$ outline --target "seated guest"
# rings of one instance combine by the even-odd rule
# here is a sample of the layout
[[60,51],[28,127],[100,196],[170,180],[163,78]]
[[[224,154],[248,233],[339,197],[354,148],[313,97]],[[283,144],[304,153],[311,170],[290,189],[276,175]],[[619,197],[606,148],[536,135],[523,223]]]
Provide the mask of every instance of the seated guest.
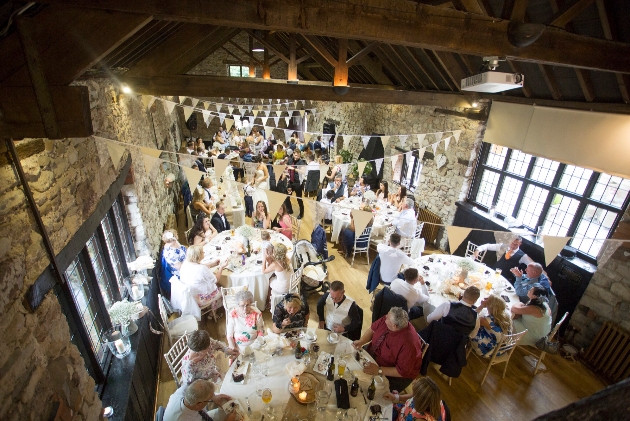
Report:
[[407,193],[406,187],[403,185],[401,185],[397,193],[391,193],[389,197],[389,201],[392,206],[398,207],[403,201],[406,197]]
[[212,225],[208,217],[203,217],[196,220],[194,225],[191,229],[188,236],[188,243],[191,245],[200,245],[202,246],[206,244],[213,238],[218,234],[216,230]]
[[186,257],[186,247],[182,245],[178,242],[178,236],[175,230],[170,229],[163,232],[162,241],[164,242],[163,253],[163,257],[169,266],[170,271],[173,276],[179,277],[180,269]]
[[479,356],[490,357],[495,348],[504,335],[508,335],[512,334],[512,321],[505,302],[502,298],[496,295],[490,295],[482,301],[480,306],[476,309],[478,314],[486,307],[488,314],[487,316],[479,316],[480,327],[476,336],[472,338],[472,346],[474,350]]
[[348,189],[346,184],[342,182],[342,177],[340,172],[339,174],[335,175],[334,182],[329,185],[329,189],[333,191],[334,193],[333,199],[331,200],[334,204],[341,201],[348,197]]
[[392,282],[390,287],[392,291],[404,297],[407,301],[407,307],[409,310],[409,317],[411,320],[419,317],[423,315],[421,304],[429,300],[429,293],[423,277],[418,272],[417,268],[409,268],[404,271],[403,275],[404,279],[397,278]]
[[401,394],[397,391],[387,392],[383,395],[385,399],[393,402],[394,405],[393,410],[394,415],[392,420],[397,421],[433,421],[437,420],[446,421],[451,419],[447,417],[445,406],[441,398],[441,391],[435,382],[430,377],[418,377],[412,381],[412,393]]
[[254,212],[252,216],[252,226],[256,228],[263,229],[268,229],[271,223],[269,214],[268,212],[266,203],[263,201],[258,201]]
[[514,285],[515,291],[522,303],[527,303],[529,300],[528,295],[528,291],[536,284],[544,288],[548,291],[551,287],[550,281],[544,273],[541,265],[535,262],[531,262],[527,266],[525,270],[526,277],[521,270],[516,267],[511,269],[510,272],[514,275],[515,281]]
[[198,379],[207,380],[214,382],[223,379],[224,373],[220,372],[216,364],[215,352],[221,351],[227,356],[231,356],[238,355],[238,352],[229,348],[225,343],[211,338],[207,331],[203,330],[197,330],[188,334],[188,350],[182,358],[181,370],[183,383],[189,384]]
[[214,207],[214,200],[211,193],[212,181],[210,177],[206,177],[202,179],[200,183],[203,191],[203,201],[208,205]]
[[384,180],[380,182],[379,188],[376,193],[377,199],[380,200],[388,200],[389,195],[388,186],[388,182]]
[[264,336],[262,313],[253,305],[254,299],[253,294],[248,290],[236,292],[235,298],[237,306],[229,311],[227,315],[227,326],[226,335],[228,342],[230,348],[234,350],[242,350],[253,343],[258,336]]
[[364,367],[364,373],[371,375],[384,375],[389,379],[390,391],[396,390],[400,391],[404,390],[418,374],[422,363],[422,344],[416,331],[409,321],[408,312],[398,307],[393,307],[386,316],[382,317],[372,324],[359,340],[353,342],[354,349],[359,349],[364,345],[371,342],[367,349],[369,353],[375,360],[377,364],[371,363]]
[[511,269],[516,268],[522,269],[534,261],[520,249],[522,242],[522,238],[519,236],[514,236],[508,245],[502,243],[494,244],[488,244],[480,245],[475,251],[473,255],[476,259],[480,252],[486,251],[497,251],[507,249],[496,262],[493,268],[502,270],[502,274],[511,284],[515,284],[515,278],[513,273],[511,273]]
[[277,143],[275,152],[273,154],[273,158],[274,162],[278,163],[283,161],[286,155],[286,153],[282,144],[278,144]]
[[230,229],[230,225],[225,216],[225,205],[223,201],[219,201],[217,204],[216,211],[211,219],[211,223],[217,231],[219,233]]
[[350,193],[350,196],[355,196],[362,197],[362,196],[366,191],[370,190],[370,186],[366,183],[365,176],[361,176],[355,185]]
[[[339,236],[339,240],[338,244],[340,247],[340,254],[343,256],[351,256],[354,250],[356,235],[353,215],[350,213],[351,222],[349,226],[341,230]],[[367,247],[367,240],[364,241],[361,241],[356,244],[357,247]],[[368,212],[372,212],[370,206],[366,204],[361,210]],[[371,219],[366,227],[366,228],[372,226],[373,222],[373,219]],[[359,233],[359,237],[360,235],[363,233]]]
[[270,282],[270,293],[279,294],[285,294],[289,292],[292,272],[291,265],[288,257],[287,256],[287,247],[283,244],[277,244],[273,249],[273,254],[269,254],[268,248],[262,249],[262,270],[264,274],[269,274],[273,273],[277,276]]
[[349,297],[345,296],[344,284],[340,281],[336,280],[331,283],[330,290],[320,297],[317,303],[317,312],[319,320],[319,328],[328,330],[340,334],[347,334],[347,332],[353,332],[361,329],[361,320],[358,307],[354,300]]
[[186,151],[188,154],[192,154],[195,150],[195,145],[193,140],[192,139],[188,139],[186,143]]
[[[183,314],[191,314],[195,316],[197,320],[201,320],[201,307],[205,307],[211,304],[214,311],[222,306],[221,296],[220,292],[217,286],[217,279],[221,277],[222,272],[227,263],[225,262],[219,266],[218,270],[216,275],[205,265],[200,262],[204,259],[204,254],[203,247],[198,245],[190,246],[186,254],[186,259],[182,265],[180,271],[180,282],[172,285],[172,303],[175,308],[181,310]],[[218,263],[217,259],[214,263]]]
[[274,248],[271,242],[271,236],[269,231],[263,230],[261,232],[261,252],[267,252],[267,255],[270,255],[272,253]]
[[302,328],[307,327],[309,316],[309,309],[308,304],[302,302],[298,295],[292,294],[287,294],[281,302],[277,304],[273,314],[272,321],[273,319],[272,330],[275,333],[280,333],[287,329]]
[[452,326],[459,333],[473,337],[476,335],[479,327],[479,321],[477,313],[473,307],[480,296],[480,290],[474,286],[469,286],[464,292],[459,302],[446,302],[438,306],[426,319],[428,325],[435,320],[441,320],[442,323]]
[[380,272],[381,279],[386,285],[390,285],[394,280],[398,278],[398,274],[402,265],[412,266],[415,262],[401,250],[399,248],[401,240],[401,235],[395,232],[389,238],[388,244],[378,244],[377,251],[381,261]]
[[414,209],[414,203],[413,199],[409,198],[405,198],[401,204],[401,212],[399,216],[392,221],[392,225],[396,227],[396,233],[400,234],[402,237],[411,238],[415,237],[416,224],[417,226],[416,215]]
[[527,304],[518,303],[511,307],[511,311],[514,316],[513,324],[515,333],[523,332],[526,328],[528,330],[519,343],[521,346],[530,345],[532,346],[541,338],[549,334],[552,323],[551,311],[549,307],[545,296],[546,292],[544,288],[538,287],[532,287],[528,293],[529,300]]
[[197,221],[197,218],[210,217],[212,214],[214,207],[212,203],[207,204],[204,200],[204,190],[200,187],[198,187],[193,190],[193,195],[191,204],[190,208],[193,221]]
[[[193,381],[190,385],[184,384],[172,394],[165,409],[163,421],[206,421],[211,420],[236,421],[236,410],[226,415],[221,407],[233,398],[223,394],[215,395],[215,386],[212,382],[202,379]],[[206,411],[205,408],[209,402],[213,402],[218,408],[211,411]]]
[[324,221],[324,222],[328,224],[332,224],[332,213],[333,211],[332,200],[334,197],[334,191],[330,190],[328,190],[326,194],[326,197],[321,200],[320,202],[325,210]]
[[282,203],[275,218],[273,226],[273,230],[282,234],[286,236],[290,241],[292,238],[292,224],[291,217],[287,211],[285,203]]

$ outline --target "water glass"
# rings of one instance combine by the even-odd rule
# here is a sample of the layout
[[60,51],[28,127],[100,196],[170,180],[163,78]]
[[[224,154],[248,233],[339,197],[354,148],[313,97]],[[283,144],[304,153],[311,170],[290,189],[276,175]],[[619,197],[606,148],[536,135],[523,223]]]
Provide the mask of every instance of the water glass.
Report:
[[358,418],[358,413],[356,408],[349,408],[346,413],[349,420],[350,421],[356,421]]
[[329,401],[329,394],[326,390],[321,390],[316,393],[317,399],[317,407],[318,411],[323,412],[326,410],[327,405]]

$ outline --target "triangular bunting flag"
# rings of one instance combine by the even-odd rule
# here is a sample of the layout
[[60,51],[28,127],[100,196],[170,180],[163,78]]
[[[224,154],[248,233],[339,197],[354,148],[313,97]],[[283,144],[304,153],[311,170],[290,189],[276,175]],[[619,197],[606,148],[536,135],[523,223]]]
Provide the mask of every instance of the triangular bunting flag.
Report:
[[283,130],[284,134],[284,137],[286,142],[288,143],[289,140],[293,131],[294,130],[289,129],[285,129]]
[[447,226],[446,229],[448,238],[449,248],[452,255],[455,251],[469,234],[472,230],[471,228],[454,226]]
[[226,114],[222,113],[219,113],[220,125],[223,125],[225,118]]
[[274,173],[276,180],[276,184],[283,173],[286,167],[287,166],[283,164],[279,164],[277,165],[273,165],[272,164]]
[[215,175],[216,177],[220,177],[224,174],[226,169],[230,163],[230,161],[226,159],[213,158],[214,165],[215,171]]
[[550,265],[567,243],[571,237],[563,237],[551,236],[543,235],[544,251],[545,260],[546,266]]
[[444,132],[436,132],[438,133],[434,133],[434,134],[436,141],[437,142],[438,142],[442,139],[443,133]]
[[225,121],[226,130],[230,130],[231,128],[234,124],[234,119],[228,118],[226,118]]
[[[192,107],[195,108],[196,108],[198,104],[200,101],[200,100],[195,98],[191,98],[192,103]],[[203,108],[203,103],[202,106]]]
[[222,105],[222,104],[217,103],[216,105],[215,103],[216,111],[219,112],[220,112]]
[[384,148],[386,148],[389,142],[390,138],[390,136],[381,136],[381,140]]
[[229,106],[228,108],[228,112],[229,114],[233,114],[234,108],[234,107]]
[[431,145],[433,152],[434,155],[436,155],[437,150],[439,143],[440,142],[436,142]]
[[426,147],[424,147],[418,150],[418,156],[420,160],[422,160],[426,151]]
[[376,171],[377,177],[378,179],[378,174],[380,173],[382,166],[383,162],[383,158],[377,158],[379,159],[375,159]]
[[202,110],[202,112],[203,120],[206,121],[208,120],[211,114],[210,115],[210,111],[204,110]]
[[367,149],[367,146],[369,142],[370,138],[370,136],[361,136],[361,139],[364,146],[364,149]]
[[461,134],[461,130],[455,130],[457,131],[453,131],[453,136],[455,139],[457,144],[459,141],[459,139]]
[[445,151],[448,150],[448,145],[449,147],[451,137],[450,136],[444,139],[444,147]]
[[288,117],[284,117],[285,123],[288,128],[289,124],[291,118],[290,116]]
[[268,117],[262,117],[261,120],[263,125],[266,125],[268,120]]
[[327,174],[327,172],[329,168],[329,166],[325,164],[320,164],[320,183],[322,183]]
[[165,108],[167,115],[170,115],[172,112],[176,104],[175,102],[165,100],[164,103]]
[[201,171],[191,168],[184,166],[181,167],[188,181],[191,192],[192,191],[196,188],[203,174]]
[[304,139],[306,143],[309,143],[312,137],[312,134],[307,132],[304,132],[303,135]]
[[412,157],[412,153],[414,152],[410,151],[405,153],[407,162],[411,162]]
[[111,142],[106,142],[106,143],[114,168],[117,169],[121,159],[125,151],[125,146]]
[[360,178],[363,174],[366,166],[368,162],[366,161],[359,161],[357,162],[358,168],[358,174]]
[[253,126],[251,125],[247,125],[246,130],[247,135],[249,136],[252,130]]
[[392,165],[392,167],[394,166],[399,157],[399,155],[393,155],[389,157],[391,161]]
[[205,119],[206,125],[208,128],[209,126],[212,121],[216,116],[214,115],[210,115],[207,119],[206,121]]
[[350,164],[345,163],[340,165],[340,169],[343,177],[346,178],[346,176],[348,169],[348,165]]
[[183,109],[184,113],[185,121],[188,121],[194,110],[193,108],[188,106],[184,106]]
[[399,139],[400,139],[401,146],[405,147],[407,141],[408,135],[399,135]]
[[344,140],[344,147],[347,148],[348,148],[349,143],[353,135],[342,135],[342,136]]
[[364,211],[355,209],[351,209],[351,213],[354,220],[355,231],[357,235],[361,235],[373,217],[372,212]]
[[250,124],[250,126],[253,126],[254,124],[255,118],[254,116],[250,116],[249,115],[248,120]]
[[149,155],[144,154],[143,157],[146,172],[149,173],[155,164],[155,163],[160,159]]
[[149,95],[142,95],[142,101],[145,108],[145,109],[149,108],[150,105],[149,105],[151,101],[154,97]]
[[305,110],[299,110],[299,113],[301,117],[304,117],[305,113]]
[[426,134],[419,134],[417,135],[418,141],[419,146],[422,146],[422,144],[426,136]]
[[279,123],[279,117],[274,117],[273,119],[276,127],[278,127]]
[[269,135],[273,133],[273,130],[274,128],[270,126],[264,126],[265,135],[268,137]]
[[157,149],[150,148],[144,147],[139,147],[141,151],[143,154],[148,155],[152,157],[159,157],[162,152],[161,150]]
[[179,103],[182,104],[183,104],[188,97],[184,96],[180,96],[179,99]]
[[287,196],[281,193],[276,192],[269,190],[264,190],[264,193],[266,193],[268,201],[268,210],[269,214],[274,218],[281,206],[285,201]]

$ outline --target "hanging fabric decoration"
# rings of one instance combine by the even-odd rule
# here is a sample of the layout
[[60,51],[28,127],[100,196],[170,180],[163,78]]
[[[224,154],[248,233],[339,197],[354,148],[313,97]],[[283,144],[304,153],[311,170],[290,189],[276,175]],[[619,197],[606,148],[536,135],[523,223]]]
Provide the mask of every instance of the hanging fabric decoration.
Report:
[[406,147],[406,143],[407,141],[408,135],[399,135],[399,138],[401,145],[403,148]]
[[454,226],[448,226],[446,227],[449,246],[450,252],[452,255],[455,251],[470,233],[472,229],[471,228]]
[[225,118],[226,115],[223,113],[219,113],[220,125],[223,125]]
[[188,97],[184,96],[180,96],[179,99],[179,103],[182,104],[183,104]]
[[273,119],[276,127],[278,127],[279,123],[279,117],[274,117]]
[[201,171],[191,168],[184,166],[181,167],[188,181],[191,192],[196,188],[203,174]]
[[390,138],[390,136],[381,136],[381,140],[384,148],[386,148],[389,142]]
[[149,148],[145,147],[139,147],[139,148],[144,155],[148,155],[155,158],[160,156],[162,152],[160,149]]
[[325,164],[320,164],[320,175],[319,179],[320,183],[323,183],[325,177],[326,177],[329,166]]
[[288,144],[290,138],[293,131],[294,130],[288,129],[283,129],[285,140]]
[[145,154],[143,157],[145,169],[147,173],[150,173],[152,168],[159,159],[155,157]]
[[274,165],[276,164],[272,165],[276,181],[277,184],[280,177],[283,173],[286,167],[286,165],[282,164]]
[[546,266],[549,266],[552,262],[557,256],[571,238],[572,237],[563,237],[551,236],[543,235],[543,239],[545,260]]
[[248,119],[250,127],[254,125],[255,117],[253,116],[248,116]]
[[377,177],[381,170],[383,162],[383,158],[378,158],[376,159],[375,160],[375,165]]
[[220,112],[222,105],[222,104],[217,103],[216,105],[215,103],[216,111],[219,112]]
[[228,114],[231,114],[229,115],[233,114],[234,108],[235,107],[229,106],[228,107]]
[[229,166],[230,162],[229,160],[225,159],[212,158],[214,163],[215,173],[216,176],[219,177],[223,176],[227,167]]
[[142,102],[146,110],[147,109],[150,107],[149,103],[150,103],[152,98],[154,98],[153,96],[147,95],[142,95]]
[[453,131],[453,136],[455,139],[457,144],[459,141],[459,139],[462,131],[460,130],[455,130],[457,131]]
[[226,130],[230,130],[234,124],[234,119],[228,118],[226,118],[225,121]]
[[450,143],[451,137],[450,135],[449,137],[445,138],[444,141],[444,147],[445,151],[448,150],[448,147]]
[[357,164],[358,168],[358,172],[359,178],[363,175],[365,168],[368,162],[366,161],[358,161]]
[[191,107],[185,106],[183,108],[184,113],[185,121],[189,121],[188,120],[194,111],[195,110]]
[[247,136],[249,136],[251,132],[253,127],[252,125],[248,125],[246,128],[246,132]]
[[200,100],[195,98],[191,98],[192,103],[191,103],[193,108],[197,107],[197,106],[200,101]]
[[171,101],[165,100],[164,103],[165,110],[167,115],[170,115],[172,112],[176,104],[176,103]]
[[605,240],[603,245],[598,253],[597,258],[598,267],[602,268],[619,247],[623,244],[621,241],[611,241]]
[[299,110],[299,113],[302,118],[303,118],[305,114],[305,110]]
[[367,149],[367,146],[370,140],[370,137],[372,136],[361,136],[361,139],[364,146],[364,149]]
[[119,144],[111,142],[105,142],[112,161],[114,168],[118,169],[119,164],[123,155],[125,151],[125,147]]
[[423,143],[426,136],[426,134],[419,134],[417,135],[418,141],[418,146],[422,146]]
[[496,252],[496,256],[497,260],[504,254],[507,249],[509,244],[515,236],[515,234],[511,232],[495,231],[494,233],[495,243],[502,244]]
[[312,137],[312,134],[307,132],[305,132],[303,133],[304,141],[307,143],[309,143]]
[[[281,193],[275,192],[271,190],[264,190],[267,196],[269,208],[268,211],[270,215],[276,215],[281,206],[285,201],[287,196]],[[308,201],[304,200],[303,203]]]
[[268,120],[268,117],[262,117],[261,120],[263,125],[266,125]]
[[204,122],[205,121],[207,121],[211,115],[210,112],[211,111],[203,110],[202,109],[202,114]]
[[285,123],[287,128],[289,126],[291,117],[289,115],[288,117],[284,117]]
[[346,134],[342,135],[344,142],[345,147],[347,148],[352,137],[352,135],[344,135]]
[[268,136],[273,133],[273,130],[274,128],[270,126],[264,126],[265,136],[269,137]]
[[213,119],[217,116],[214,115],[210,115],[207,119],[208,120],[205,120],[207,128],[208,128]]
[[436,142],[431,145],[434,155],[435,156],[437,152],[437,147],[438,149],[439,142]]
[[444,132],[438,132],[434,134],[435,138],[435,141],[438,142],[442,139],[443,133]]
[[373,217],[372,212],[365,211],[353,209],[351,211],[354,221],[356,235],[361,235]]

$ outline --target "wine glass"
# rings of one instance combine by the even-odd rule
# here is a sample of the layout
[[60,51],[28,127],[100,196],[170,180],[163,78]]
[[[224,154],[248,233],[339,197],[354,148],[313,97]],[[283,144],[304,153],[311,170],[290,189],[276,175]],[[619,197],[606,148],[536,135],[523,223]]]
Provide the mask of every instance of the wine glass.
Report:
[[269,404],[271,402],[272,398],[272,393],[270,389],[268,388],[264,388],[262,392],[261,398],[265,405],[265,409],[268,413],[272,410]]

